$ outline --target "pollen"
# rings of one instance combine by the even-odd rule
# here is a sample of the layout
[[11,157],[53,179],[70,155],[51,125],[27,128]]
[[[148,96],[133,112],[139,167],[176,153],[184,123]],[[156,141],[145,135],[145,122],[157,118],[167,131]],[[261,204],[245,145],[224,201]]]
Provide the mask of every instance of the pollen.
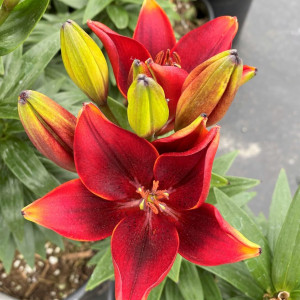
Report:
[[158,181],[153,180],[153,185],[151,190],[145,190],[144,186],[137,188],[136,192],[141,195],[142,198],[140,203],[139,206],[140,209],[146,211],[146,210],[151,211],[155,214],[157,214],[166,210],[166,204],[161,200],[168,200],[169,198],[169,193],[165,190],[158,190],[159,185],[159,181]]

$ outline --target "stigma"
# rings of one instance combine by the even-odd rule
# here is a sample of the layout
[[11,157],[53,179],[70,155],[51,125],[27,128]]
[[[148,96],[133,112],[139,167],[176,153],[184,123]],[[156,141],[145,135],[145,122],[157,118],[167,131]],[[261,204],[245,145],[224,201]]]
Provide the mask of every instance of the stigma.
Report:
[[168,200],[169,198],[169,193],[165,190],[158,190],[159,182],[154,180],[153,182],[153,186],[151,190],[145,190],[143,186],[138,188],[136,192],[141,195],[142,198],[139,207],[141,210],[145,210],[150,209],[153,213],[157,214],[166,210],[166,204],[161,200]]

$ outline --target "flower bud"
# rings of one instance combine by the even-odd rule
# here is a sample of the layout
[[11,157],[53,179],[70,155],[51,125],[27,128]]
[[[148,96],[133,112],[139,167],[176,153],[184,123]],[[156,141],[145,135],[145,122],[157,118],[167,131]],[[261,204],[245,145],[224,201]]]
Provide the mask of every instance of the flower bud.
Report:
[[222,119],[229,107],[240,85],[243,68],[242,60],[238,56],[236,50],[229,50],[221,53],[204,62],[194,69],[185,80],[180,98],[177,104],[175,122],[175,130],[178,130],[187,126],[197,118],[201,113],[205,113],[208,117],[207,125],[210,126]]
[[129,88],[127,96],[128,102],[128,108],[127,112],[128,116],[128,120],[131,127],[140,137],[148,138],[154,135],[157,131],[161,129],[168,119],[169,113],[168,105],[162,87],[154,80],[144,74],[139,74],[135,79]]
[[257,68],[256,67],[248,66],[244,65],[243,70],[242,79],[241,77],[240,86],[241,86],[247,82],[255,76],[257,72]]
[[69,75],[74,82],[90,99],[99,105],[106,105],[108,89],[108,67],[104,56],[100,49],[91,37],[73,21],[69,20],[64,23],[61,29],[61,52],[64,65]]
[[61,167],[71,171],[76,171],[73,156],[73,146],[74,134],[76,122],[76,118],[70,113],[51,99],[39,92],[26,90],[19,95],[18,108],[20,119],[28,136],[36,148],[45,156]]

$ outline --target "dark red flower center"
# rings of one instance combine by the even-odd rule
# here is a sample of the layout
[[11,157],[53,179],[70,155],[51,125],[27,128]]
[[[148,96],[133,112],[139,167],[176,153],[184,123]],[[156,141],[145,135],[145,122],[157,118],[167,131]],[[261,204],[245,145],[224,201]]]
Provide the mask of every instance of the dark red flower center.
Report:
[[174,66],[181,68],[181,60],[179,55],[175,52],[170,53],[170,49],[169,49],[165,51],[164,50],[160,51],[156,56],[154,60],[154,62],[161,65]]
[[159,212],[163,212],[166,208],[166,204],[160,200],[168,200],[169,198],[169,193],[165,190],[158,190],[159,182],[154,180],[153,182],[153,186],[151,190],[147,190],[142,186],[138,188],[136,192],[142,196],[142,199],[139,205],[140,209],[143,210],[151,209],[153,213],[158,214]]

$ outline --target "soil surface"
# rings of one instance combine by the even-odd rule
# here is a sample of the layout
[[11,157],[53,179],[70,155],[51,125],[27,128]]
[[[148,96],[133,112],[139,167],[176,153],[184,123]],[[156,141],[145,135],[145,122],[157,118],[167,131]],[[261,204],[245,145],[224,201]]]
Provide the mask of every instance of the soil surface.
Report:
[[43,260],[39,255],[36,255],[36,261],[34,269],[29,267],[23,259],[23,256],[17,253],[14,260],[10,274],[6,274],[0,261],[0,292],[7,294],[21,300],[58,300],[63,299],[75,291],[87,281],[94,269],[87,266],[87,262],[94,254],[90,248],[88,243],[83,243],[79,246],[75,245],[69,241],[65,241],[65,250],[63,251],[58,247],[50,243],[46,243],[47,260]]

